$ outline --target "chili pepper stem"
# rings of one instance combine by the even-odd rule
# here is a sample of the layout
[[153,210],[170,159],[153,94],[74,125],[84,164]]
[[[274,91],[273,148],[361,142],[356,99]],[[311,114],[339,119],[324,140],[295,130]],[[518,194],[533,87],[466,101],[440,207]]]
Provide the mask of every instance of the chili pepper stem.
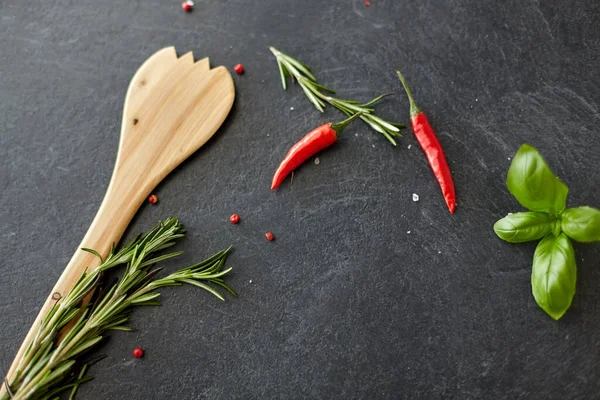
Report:
[[330,128],[336,132],[336,138],[337,136],[338,138],[341,133],[347,126],[349,124],[357,118],[361,116],[362,112],[355,113],[355,114],[343,121],[331,124]]
[[398,76],[407,95],[410,103],[410,116],[412,117],[422,112],[420,109],[416,104],[412,95],[412,93],[400,71],[397,71]]

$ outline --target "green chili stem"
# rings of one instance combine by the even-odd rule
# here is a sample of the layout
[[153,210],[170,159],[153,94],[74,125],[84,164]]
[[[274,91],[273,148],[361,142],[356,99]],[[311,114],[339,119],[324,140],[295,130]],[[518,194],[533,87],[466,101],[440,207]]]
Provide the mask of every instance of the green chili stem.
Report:
[[332,123],[330,127],[336,132],[336,137],[338,137],[345,128],[354,120],[362,115],[362,112],[359,111],[350,117],[343,121],[335,123]]
[[412,95],[412,93],[400,71],[397,71],[398,76],[407,95],[410,103],[410,116],[412,117],[422,112],[420,109],[416,104]]

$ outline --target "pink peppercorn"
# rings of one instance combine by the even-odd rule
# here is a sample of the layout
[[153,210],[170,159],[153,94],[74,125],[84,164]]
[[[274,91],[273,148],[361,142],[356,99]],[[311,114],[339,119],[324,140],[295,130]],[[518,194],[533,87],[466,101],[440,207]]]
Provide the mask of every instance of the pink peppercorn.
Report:
[[140,348],[135,348],[132,353],[135,358],[142,358],[144,355],[144,350]]
[[244,72],[244,68],[242,64],[238,64],[234,66],[234,71],[238,74],[242,74]]
[[182,2],[181,6],[184,11],[189,12],[193,9],[194,3],[191,1],[189,0]]
[[273,233],[272,232],[269,232],[265,233],[265,236],[268,241],[273,241],[275,238]]

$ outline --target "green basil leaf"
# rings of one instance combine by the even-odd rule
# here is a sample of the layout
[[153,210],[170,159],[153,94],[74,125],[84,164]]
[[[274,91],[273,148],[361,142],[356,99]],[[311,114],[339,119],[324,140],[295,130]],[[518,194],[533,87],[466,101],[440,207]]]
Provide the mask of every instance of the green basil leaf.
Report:
[[575,293],[576,277],[576,265],[573,247],[568,237],[563,233],[558,236],[551,234],[542,239],[536,248],[534,256],[531,280],[533,295],[538,305],[549,315],[556,320],[562,317],[570,305]]
[[521,205],[533,211],[549,212],[551,213],[563,211],[565,207],[568,190],[567,186],[554,175],[541,156],[536,149],[529,145],[525,144],[519,149],[512,162],[507,177],[507,186],[510,192],[517,200]]
[[495,223],[494,228],[495,233],[502,239],[508,242],[515,243],[520,243],[540,239],[552,231],[553,223],[552,219],[547,213],[535,212],[521,212],[509,215],[501,219]]
[[562,221],[562,228],[566,235],[579,242],[587,242],[600,241],[600,210],[589,207],[579,207],[565,210],[561,215]]

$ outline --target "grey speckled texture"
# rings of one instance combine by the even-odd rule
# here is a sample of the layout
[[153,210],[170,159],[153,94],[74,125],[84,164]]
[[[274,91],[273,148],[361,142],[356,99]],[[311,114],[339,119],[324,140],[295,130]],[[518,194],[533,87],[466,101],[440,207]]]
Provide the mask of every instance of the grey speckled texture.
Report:
[[[519,208],[503,185],[510,158],[524,141],[539,147],[557,174],[571,186],[570,204],[600,206],[600,1],[374,0],[368,9],[360,0],[197,1],[195,12],[183,14],[177,0],[124,1],[120,0],[1,0],[0,11],[0,371],[7,368],[40,305],[85,232],[104,194],[116,152],[124,92],[136,68],[156,50],[169,45],[229,67],[241,61],[248,72],[236,77],[237,100],[229,119],[211,142],[176,171],[157,189],[160,205],[142,207],[131,231],[145,230],[158,219],[177,214],[190,230],[182,262],[189,262],[233,243],[236,249],[229,262],[236,269],[230,281],[241,296],[222,303],[191,287],[163,290],[164,306],[135,312],[136,334],[115,334],[101,351],[109,356],[91,370],[97,379],[82,388],[80,399],[243,399],[320,398],[585,399],[600,397],[600,245],[576,246],[580,279],[572,308],[560,322],[551,321],[533,302],[529,280],[534,244],[512,245],[501,242],[490,229],[496,219]],[[337,145],[320,155],[320,164],[307,163],[277,193],[269,190],[270,176],[289,146],[311,128],[341,115],[332,109],[320,116],[295,86],[283,93],[268,43],[309,63],[322,82],[337,89],[342,97],[367,99],[386,91],[402,92],[393,70],[401,68],[436,129],[451,161],[458,193],[458,213],[450,216],[419,148],[410,130],[396,149],[361,123],[350,126]],[[408,121],[408,100],[401,94],[381,103],[378,113],[395,120]],[[134,346],[145,347],[147,356],[139,362],[129,355]],[[243,216],[237,227],[226,220],[233,211]],[[277,241],[268,243],[262,234],[271,229]]]

